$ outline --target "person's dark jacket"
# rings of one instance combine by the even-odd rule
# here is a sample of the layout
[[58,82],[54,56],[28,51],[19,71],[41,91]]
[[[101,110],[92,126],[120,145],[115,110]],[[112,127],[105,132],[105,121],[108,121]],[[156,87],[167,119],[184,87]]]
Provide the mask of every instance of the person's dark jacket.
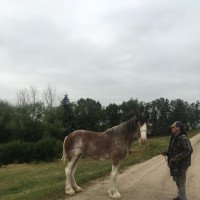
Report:
[[190,141],[185,134],[178,134],[180,135],[176,136],[173,135],[170,140],[170,144],[168,150],[162,154],[166,155],[168,159],[168,163],[169,167],[176,168],[181,168],[183,169],[189,167],[191,164],[191,155],[193,151]]

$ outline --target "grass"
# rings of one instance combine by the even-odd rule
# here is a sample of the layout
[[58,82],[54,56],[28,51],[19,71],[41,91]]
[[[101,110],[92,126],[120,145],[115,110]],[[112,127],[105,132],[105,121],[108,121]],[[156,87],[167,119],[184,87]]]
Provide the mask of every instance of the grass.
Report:
[[[65,176],[64,172],[65,164],[64,164],[58,160],[54,162],[42,163],[20,164],[13,164],[1,167],[0,170],[0,200],[19,200],[23,199],[30,200],[50,200],[57,199],[61,198],[65,196],[64,189]],[[167,148],[169,141],[169,136],[162,137],[152,138],[148,140],[148,144],[146,146],[142,146],[138,145],[137,141],[132,144],[131,148],[131,152],[126,158],[123,162],[120,169],[121,171],[131,165],[137,163],[142,162],[153,157],[153,156],[158,155],[160,151]],[[78,184],[83,186],[84,185],[92,180],[105,176],[109,174],[111,170],[111,165],[109,162],[101,161],[95,161],[88,158],[83,158],[80,162],[76,172],[76,179]],[[189,137],[196,135],[200,130],[190,131]]]

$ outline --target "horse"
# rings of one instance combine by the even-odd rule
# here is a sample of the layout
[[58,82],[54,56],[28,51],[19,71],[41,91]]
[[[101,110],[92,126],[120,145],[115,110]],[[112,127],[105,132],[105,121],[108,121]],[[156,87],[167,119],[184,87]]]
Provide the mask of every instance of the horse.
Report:
[[63,144],[63,152],[62,159],[64,163],[68,158],[68,164],[65,169],[66,180],[65,187],[65,193],[69,195],[73,195],[77,192],[81,192],[82,188],[78,186],[75,180],[74,175],[79,161],[83,155],[87,156],[94,159],[102,159],[111,160],[112,165],[112,169],[109,181],[108,189],[109,197],[116,199],[121,198],[121,194],[117,191],[116,183],[117,175],[121,162],[129,152],[130,145],[133,141],[138,139],[140,144],[145,144],[147,140],[147,121],[149,114],[145,113],[140,114],[138,113],[127,121],[104,131],[105,132],[97,132],[85,130],[77,130],[65,137]]

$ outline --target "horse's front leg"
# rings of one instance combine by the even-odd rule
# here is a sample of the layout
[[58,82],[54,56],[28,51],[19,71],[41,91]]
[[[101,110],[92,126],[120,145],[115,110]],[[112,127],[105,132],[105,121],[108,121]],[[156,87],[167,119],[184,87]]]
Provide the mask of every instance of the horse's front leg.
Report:
[[111,198],[117,199],[121,198],[121,196],[119,192],[117,190],[116,186],[116,182],[119,166],[120,168],[120,163],[116,164],[112,164],[112,171],[110,177],[108,189],[109,195]]

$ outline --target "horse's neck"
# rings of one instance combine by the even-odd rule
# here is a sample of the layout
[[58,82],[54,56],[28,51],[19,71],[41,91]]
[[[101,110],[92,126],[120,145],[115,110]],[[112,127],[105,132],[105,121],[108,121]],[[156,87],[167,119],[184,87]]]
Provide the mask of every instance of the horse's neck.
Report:
[[129,147],[133,141],[137,139],[137,136],[135,131],[132,132],[126,135],[125,139],[127,144],[128,144]]
[[102,133],[108,136],[109,137],[111,137],[112,134],[112,138],[120,138],[121,141],[124,141],[124,144],[129,145],[131,144],[136,137],[136,132],[134,127],[133,126],[131,132],[129,126],[127,130],[126,124],[125,126],[125,123],[118,125],[113,127],[109,129]]

